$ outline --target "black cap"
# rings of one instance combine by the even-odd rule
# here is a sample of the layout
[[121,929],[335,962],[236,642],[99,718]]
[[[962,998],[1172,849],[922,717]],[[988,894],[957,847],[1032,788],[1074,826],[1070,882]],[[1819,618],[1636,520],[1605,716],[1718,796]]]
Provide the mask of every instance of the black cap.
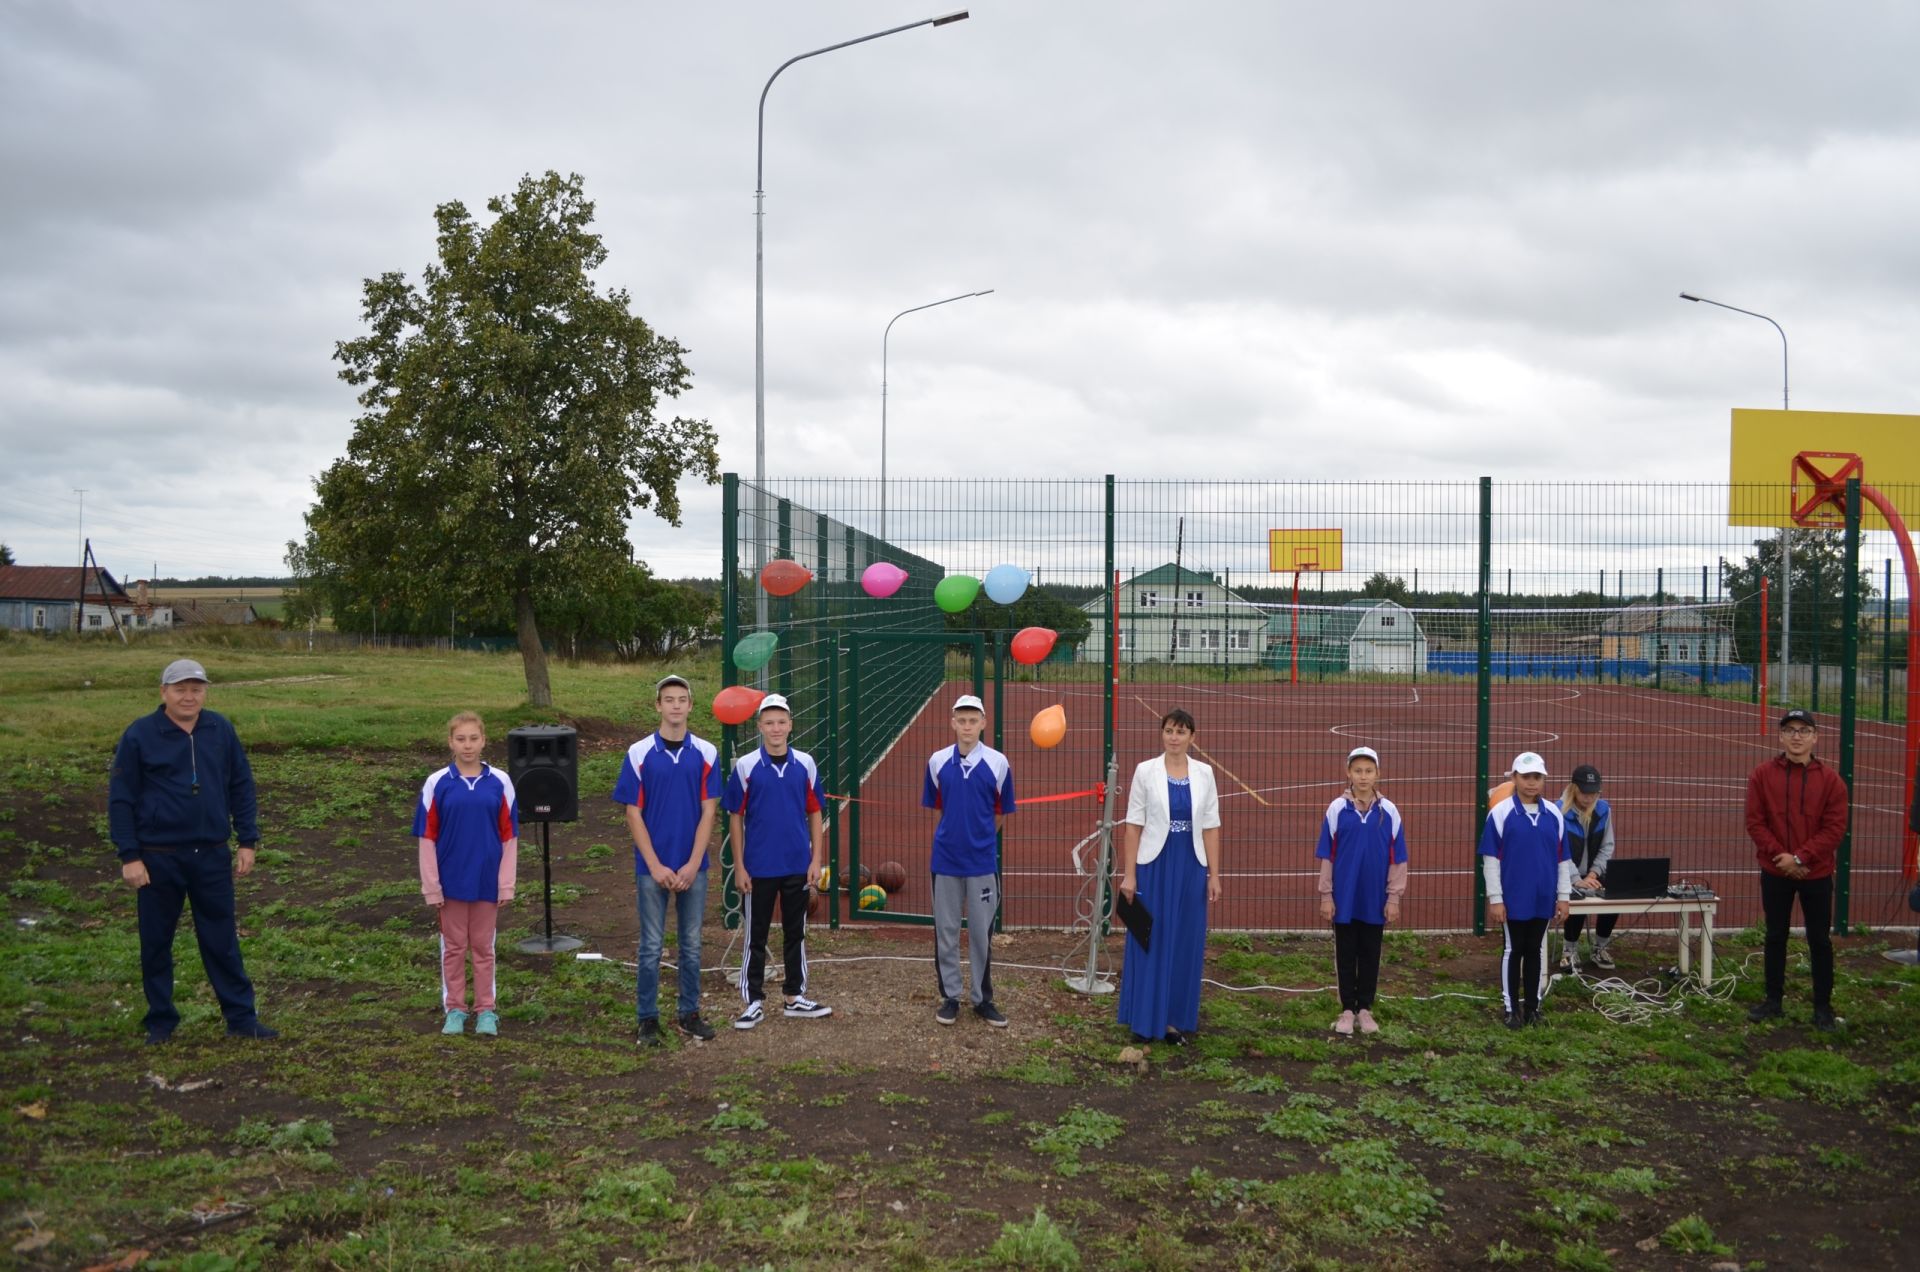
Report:
[[1790,724],[1798,723],[1804,724],[1817,730],[1818,724],[1812,713],[1803,709],[1793,709],[1785,713],[1780,719],[1779,728],[1784,729]]
[[1573,769],[1570,780],[1575,787],[1583,792],[1591,794],[1599,791],[1603,785],[1601,775],[1595,766],[1584,764]]

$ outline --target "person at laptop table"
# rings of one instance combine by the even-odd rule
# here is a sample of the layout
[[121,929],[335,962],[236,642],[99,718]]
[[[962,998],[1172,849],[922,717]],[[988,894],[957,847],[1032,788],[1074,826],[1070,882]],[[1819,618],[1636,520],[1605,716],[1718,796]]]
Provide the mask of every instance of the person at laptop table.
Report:
[[1834,1032],[1840,1025],[1832,1007],[1833,959],[1830,932],[1835,852],[1848,824],[1848,789],[1839,775],[1814,757],[1818,724],[1809,712],[1795,709],[1782,716],[1779,728],[1782,753],[1758,766],[1748,778],[1745,819],[1761,870],[1761,895],[1766,924],[1764,952],[1765,999],[1748,1011],[1753,1022],[1782,1017],[1787,945],[1795,898],[1799,900],[1812,966],[1814,1028]]
[[[1595,766],[1585,763],[1575,768],[1559,802],[1576,889],[1593,896],[1603,888],[1608,866],[1615,853],[1614,827],[1610,802],[1600,796],[1602,777]],[[1592,961],[1597,968],[1614,969],[1615,963],[1608,949],[1618,917],[1614,912],[1598,915],[1592,949]],[[1563,926],[1564,945],[1559,971],[1568,974],[1575,972],[1577,946],[1586,915],[1570,912]]]

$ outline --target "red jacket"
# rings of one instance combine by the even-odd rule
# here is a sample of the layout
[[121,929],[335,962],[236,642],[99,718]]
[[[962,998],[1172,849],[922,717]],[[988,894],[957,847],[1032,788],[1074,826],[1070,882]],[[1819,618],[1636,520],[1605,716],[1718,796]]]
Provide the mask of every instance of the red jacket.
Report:
[[1772,859],[1781,852],[1799,855],[1811,879],[1831,877],[1835,868],[1835,854],[1848,826],[1848,789],[1838,773],[1813,758],[1805,765],[1792,764],[1783,753],[1758,766],[1749,777],[1746,798],[1746,828],[1763,871],[1781,876]]

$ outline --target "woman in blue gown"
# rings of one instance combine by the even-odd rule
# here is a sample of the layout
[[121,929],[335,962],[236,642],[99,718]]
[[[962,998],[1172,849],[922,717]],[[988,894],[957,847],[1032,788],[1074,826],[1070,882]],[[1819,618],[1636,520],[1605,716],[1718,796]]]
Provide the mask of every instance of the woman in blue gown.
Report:
[[1142,903],[1153,921],[1147,950],[1131,934],[1126,938],[1117,1017],[1141,1041],[1165,1040],[1178,1045],[1197,1032],[1208,905],[1220,896],[1221,859],[1218,798],[1212,767],[1189,756],[1197,727],[1190,713],[1175,708],[1161,720],[1162,755],[1137,765],[1130,788],[1121,849],[1119,892]]

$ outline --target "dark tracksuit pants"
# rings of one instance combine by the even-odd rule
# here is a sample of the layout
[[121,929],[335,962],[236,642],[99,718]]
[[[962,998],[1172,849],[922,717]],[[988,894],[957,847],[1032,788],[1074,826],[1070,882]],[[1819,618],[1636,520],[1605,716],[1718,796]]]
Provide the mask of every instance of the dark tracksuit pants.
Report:
[[1333,925],[1336,948],[1336,963],[1338,990],[1343,1011],[1370,1010],[1375,1000],[1384,931],[1384,925],[1352,921]]
[[181,1019],[173,1001],[174,975],[173,944],[183,904],[190,905],[201,959],[229,1029],[244,1028],[256,1021],[255,994],[243,965],[237,933],[232,853],[225,843],[164,850],[143,850],[140,856],[151,881],[136,891],[143,983],[148,1005],[145,1026],[150,1031],[172,1032]]
[[804,995],[807,981],[804,947],[807,911],[810,902],[807,874],[782,876],[754,876],[750,895],[746,903],[749,934],[749,952],[746,975],[741,982],[742,998],[749,1003],[764,999],[764,976],[772,915],[776,899],[781,913],[785,967],[784,993],[789,998]]
[[1543,977],[1543,961],[1550,916],[1526,919],[1508,919],[1505,924],[1506,945],[1503,960],[1503,994],[1505,1011],[1531,1013],[1539,1009]]
[[1814,1008],[1830,1009],[1834,976],[1833,952],[1830,937],[1833,877],[1799,880],[1761,872],[1761,896],[1766,922],[1766,930],[1763,960],[1766,998],[1777,1002],[1784,996],[1786,955],[1795,898],[1799,899],[1809,950],[1812,973]]

